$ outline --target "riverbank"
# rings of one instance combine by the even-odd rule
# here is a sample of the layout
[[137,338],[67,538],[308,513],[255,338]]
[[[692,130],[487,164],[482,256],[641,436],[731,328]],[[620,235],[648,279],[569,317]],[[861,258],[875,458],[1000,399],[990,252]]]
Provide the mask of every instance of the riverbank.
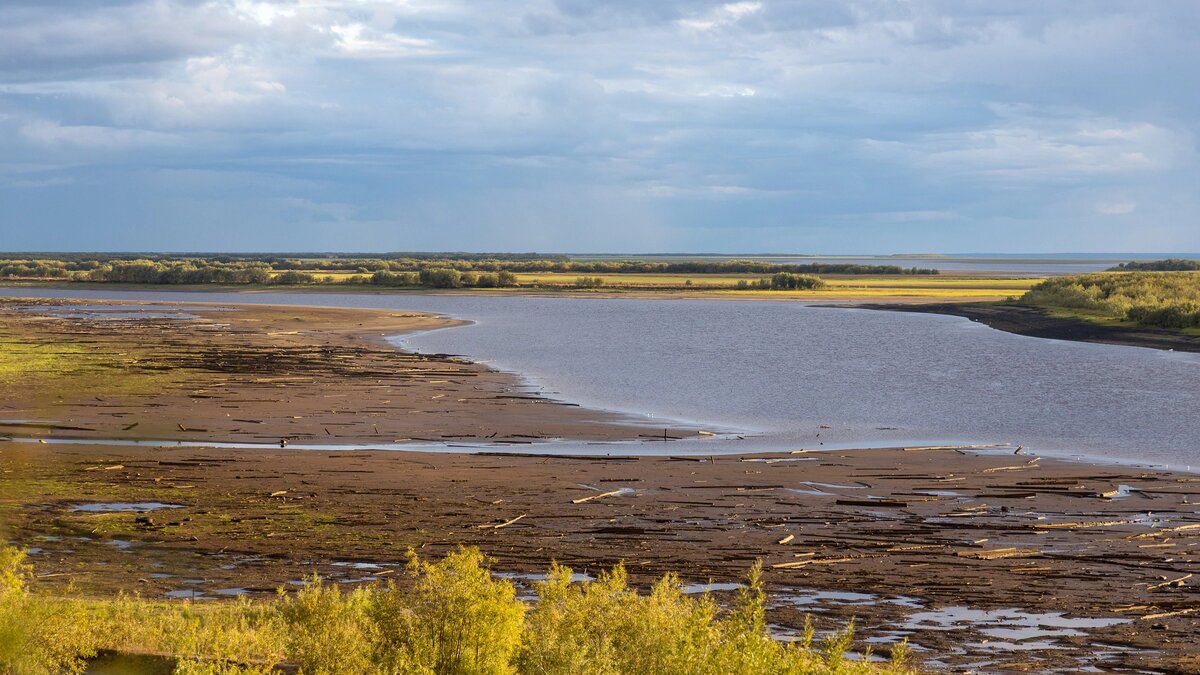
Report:
[[461,323],[415,312],[279,306],[141,303],[96,303],[56,300],[0,302],[0,434],[11,436],[142,441],[215,441],[274,445],[292,443],[312,444],[477,443],[520,445],[553,438],[604,441],[695,435],[695,430],[647,428],[619,415],[589,410],[536,395],[513,376],[452,355],[403,353],[385,340],[385,336],[451,326]]
[[[642,437],[648,431],[619,416],[556,403],[521,390],[514,376],[445,355],[406,355],[381,339],[382,335],[454,325],[430,314],[300,307],[35,301],[24,300],[0,310],[0,386],[4,433],[27,442],[0,442],[0,517],[6,539],[31,550],[42,587],[104,597],[126,590],[149,598],[203,601],[296,588],[312,572],[346,584],[389,579],[409,548],[435,559],[461,544],[478,546],[525,585],[556,560],[589,575],[623,560],[639,585],[676,571],[688,582],[726,593],[759,558],[766,563],[772,621],[779,636],[794,635],[811,614],[820,628],[836,630],[854,617],[863,643],[882,648],[908,637],[930,664],[998,671],[1077,669],[1084,664],[1183,672],[1200,668],[1195,621],[1200,481],[1194,474],[1043,459],[1010,448],[905,448],[727,455],[727,442],[714,437],[712,457],[575,457],[511,454],[542,438],[613,440]],[[489,453],[318,451],[277,444],[384,445],[398,440],[491,446]],[[122,444],[138,439],[257,442],[253,449]],[[79,445],[37,444],[37,438],[73,438]],[[696,430],[671,429],[670,437],[697,436]]]
[[999,330],[1032,337],[1141,347],[1184,352],[1200,352],[1200,335],[1184,333],[1170,330],[1095,322],[1071,317],[1056,316],[1040,308],[1010,303],[934,303],[912,304],[880,303],[856,303],[852,305],[832,305],[838,307],[919,313],[942,314],[967,318]]

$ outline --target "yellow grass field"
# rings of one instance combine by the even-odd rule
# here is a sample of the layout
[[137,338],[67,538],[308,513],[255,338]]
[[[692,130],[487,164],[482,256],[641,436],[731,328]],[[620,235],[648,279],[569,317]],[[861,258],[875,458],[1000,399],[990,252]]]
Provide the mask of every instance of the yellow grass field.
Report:
[[783,290],[735,289],[734,284],[743,279],[753,282],[761,277],[757,275],[600,274],[588,275],[553,273],[517,274],[518,283],[523,286],[572,286],[579,276],[600,277],[605,284],[597,292],[611,292],[670,289],[726,296],[809,298],[816,300],[861,299],[898,297],[937,300],[999,300],[1022,294],[1043,279],[1035,278],[982,277],[920,275],[820,275],[828,286],[819,290]]

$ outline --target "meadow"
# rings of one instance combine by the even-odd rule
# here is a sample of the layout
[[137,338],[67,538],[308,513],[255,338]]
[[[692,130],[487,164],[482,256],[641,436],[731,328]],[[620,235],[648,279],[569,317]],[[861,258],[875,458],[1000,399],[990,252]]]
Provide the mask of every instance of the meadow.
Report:
[[936,270],[844,263],[786,264],[745,260],[669,261],[633,258],[597,260],[535,255],[514,255],[498,258],[488,255],[430,254],[419,257],[382,257],[180,256],[125,257],[80,254],[63,256],[0,259],[0,279],[19,284],[76,283],[173,286],[186,285],[217,285],[248,288],[337,289],[451,290],[499,292],[706,295],[730,297],[771,297],[833,301],[902,299],[906,301],[997,301],[1020,295],[1038,282],[1034,279],[938,274]]

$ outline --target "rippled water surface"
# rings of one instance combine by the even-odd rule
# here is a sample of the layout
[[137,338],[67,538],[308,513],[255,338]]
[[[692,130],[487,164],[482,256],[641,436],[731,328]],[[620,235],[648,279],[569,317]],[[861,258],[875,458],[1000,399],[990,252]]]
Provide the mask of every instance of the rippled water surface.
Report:
[[1025,444],[1026,448],[1183,466],[1200,465],[1200,356],[1136,348],[1045,340],[1011,335],[956,317],[811,307],[796,302],[507,297],[402,294],[188,293],[21,289],[5,289],[4,295],[131,300],[279,303],[430,311],[472,320],[475,324],[403,337],[403,345],[423,351],[462,354],[527,376],[558,398],[628,412],[644,417],[691,420],[746,433],[750,447],[822,448],[869,444],[960,442]]

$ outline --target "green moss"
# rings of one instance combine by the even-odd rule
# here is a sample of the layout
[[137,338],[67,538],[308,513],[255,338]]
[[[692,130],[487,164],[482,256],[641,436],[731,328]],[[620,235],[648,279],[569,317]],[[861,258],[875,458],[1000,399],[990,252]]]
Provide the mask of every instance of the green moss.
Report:
[[97,349],[93,346],[74,345],[57,339],[51,342],[26,337],[0,336],[0,392],[7,398],[30,402],[68,400],[100,393],[106,395],[131,395],[155,393],[178,381],[184,373],[180,370],[148,368],[131,352],[113,352]]

